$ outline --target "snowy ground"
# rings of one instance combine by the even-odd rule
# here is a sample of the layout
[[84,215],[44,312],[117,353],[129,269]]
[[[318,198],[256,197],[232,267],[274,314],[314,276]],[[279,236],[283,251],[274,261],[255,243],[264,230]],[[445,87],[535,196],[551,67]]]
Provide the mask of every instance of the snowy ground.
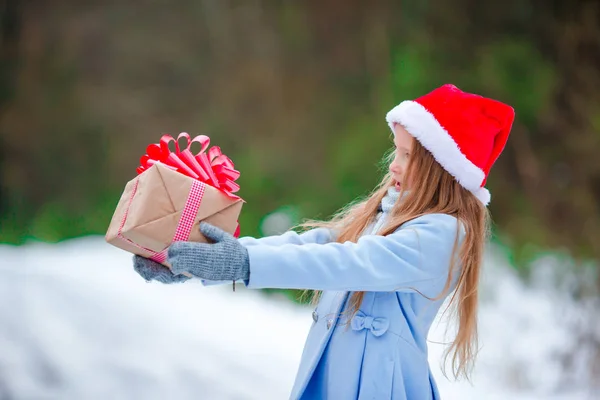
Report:
[[[21,247],[0,246],[0,399],[86,399],[286,399],[292,384],[306,334],[311,323],[310,309],[242,288],[232,294],[231,286],[204,288],[197,282],[174,286],[145,282],[132,271],[129,254],[104,244],[102,237],[76,239],[59,245],[31,244]],[[482,348],[472,383],[448,381],[441,373],[439,365],[442,346],[431,343],[430,359],[443,399],[594,399],[583,367],[576,362],[571,368],[583,368],[577,379],[565,383],[564,368],[558,354],[574,341],[561,321],[570,312],[558,295],[542,288],[526,288],[496,256],[486,267],[480,315],[480,340]],[[445,325],[441,323],[434,328],[429,340],[442,342]]]

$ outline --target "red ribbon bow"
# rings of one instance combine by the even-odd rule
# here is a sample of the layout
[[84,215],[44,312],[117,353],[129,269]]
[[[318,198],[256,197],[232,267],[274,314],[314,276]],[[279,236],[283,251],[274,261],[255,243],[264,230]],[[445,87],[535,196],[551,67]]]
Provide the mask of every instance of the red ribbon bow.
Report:
[[[151,144],[146,148],[146,154],[140,158],[140,166],[136,169],[139,175],[156,163],[159,162],[185,175],[201,181],[218,189],[234,200],[240,198],[234,194],[240,187],[235,181],[240,175],[239,171],[235,170],[233,162],[225,155],[221,151],[220,147],[214,146],[209,149],[210,139],[207,135],[199,135],[191,139],[188,133],[183,132],[175,139],[170,135],[163,135],[159,143]],[[201,149],[196,155],[190,149],[194,142],[200,143]],[[179,141],[182,137],[187,139],[187,146],[182,151],[179,145]],[[170,142],[175,142],[175,152],[169,150]]]

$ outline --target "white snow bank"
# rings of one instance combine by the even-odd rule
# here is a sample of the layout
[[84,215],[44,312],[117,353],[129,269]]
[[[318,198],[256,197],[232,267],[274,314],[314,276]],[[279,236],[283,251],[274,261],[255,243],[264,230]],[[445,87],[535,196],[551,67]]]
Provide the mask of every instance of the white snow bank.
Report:
[[[203,288],[197,281],[174,286],[145,282],[131,269],[131,255],[108,245],[100,237],[88,237],[54,245],[34,243],[20,247],[0,246],[0,399],[177,399],[286,399],[292,385],[306,335],[311,324],[311,309],[242,288],[232,294],[231,286]],[[430,359],[443,399],[585,399],[589,390],[581,383],[580,388],[563,384],[562,364],[555,354],[571,341],[568,329],[560,324],[561,317],[556,311],[557,300],[541,289],[529,289],[498,261],[488,263],[480,316],[481,351],[472,386],[465,382],[450,382],[443,377],[438,366],[443,347],[431,343]],[[430,340],[442,341],[445,324],[435,325]]]

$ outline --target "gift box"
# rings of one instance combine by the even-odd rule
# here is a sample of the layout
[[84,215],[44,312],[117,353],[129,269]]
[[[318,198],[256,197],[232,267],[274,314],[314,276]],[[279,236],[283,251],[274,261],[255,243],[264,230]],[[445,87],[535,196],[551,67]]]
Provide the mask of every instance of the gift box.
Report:
[[[182,132],[177,139],[165,134],[159,143],[148,146],[147,153],[141,159],[141,164],[137,171],[139,175],[127,183],[112,218],[105,237],[107,242],[126,251],[154,260],[168,267],[167,256],[168,246],[175,241],[186,241],[207,242],[199,230],[199,222],[204,221],[210,223],[234,235],[239,236],[238,218],[244,201],[234,193],[240,188],[235,182],[239,175],[231,160],[221,153],[219,146],[208,149],[210,140],[206,135],[201,135],[191,139],[188,134]],[[195,155],[190,149],[194,143],[199,143],[200,149]],[[179,144],[181,139],[187,139],[187,146],[181,151]],[[168,147],[173,144],[176,146],[174,151]]]

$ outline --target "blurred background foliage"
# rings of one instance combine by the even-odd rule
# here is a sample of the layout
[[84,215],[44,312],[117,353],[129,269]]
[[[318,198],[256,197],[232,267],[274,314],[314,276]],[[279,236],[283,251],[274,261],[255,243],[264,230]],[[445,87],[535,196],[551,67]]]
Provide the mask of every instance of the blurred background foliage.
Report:
[[506,0],[498,3],[464,0],[350,2],[337,0],[295,2],[270,0],[90,1],[53,2],[1,0],[0,9],[0,242],[19,244],[32,239],[52,242],[88,234],[104,234],[123,186],[133,175],[146,146],[165,133],[208,134],[234,161],[241,172],[241,196],[247,201],[241,216],[242,235],[261,235],[260,226],[266,215],[293,206],[291,224],[306,218],[326,218],[344,204],[367,193],[380,179],[379,161],[392,144],[384,113],[402,100],[415,98],[446,82],[514,105],[517,115],[512,135],[489,180],[496,239],[510,249],[516,265],[524,265],[546,248],[567,252],[577,259],[600,259],[600,5],[595,1]]

